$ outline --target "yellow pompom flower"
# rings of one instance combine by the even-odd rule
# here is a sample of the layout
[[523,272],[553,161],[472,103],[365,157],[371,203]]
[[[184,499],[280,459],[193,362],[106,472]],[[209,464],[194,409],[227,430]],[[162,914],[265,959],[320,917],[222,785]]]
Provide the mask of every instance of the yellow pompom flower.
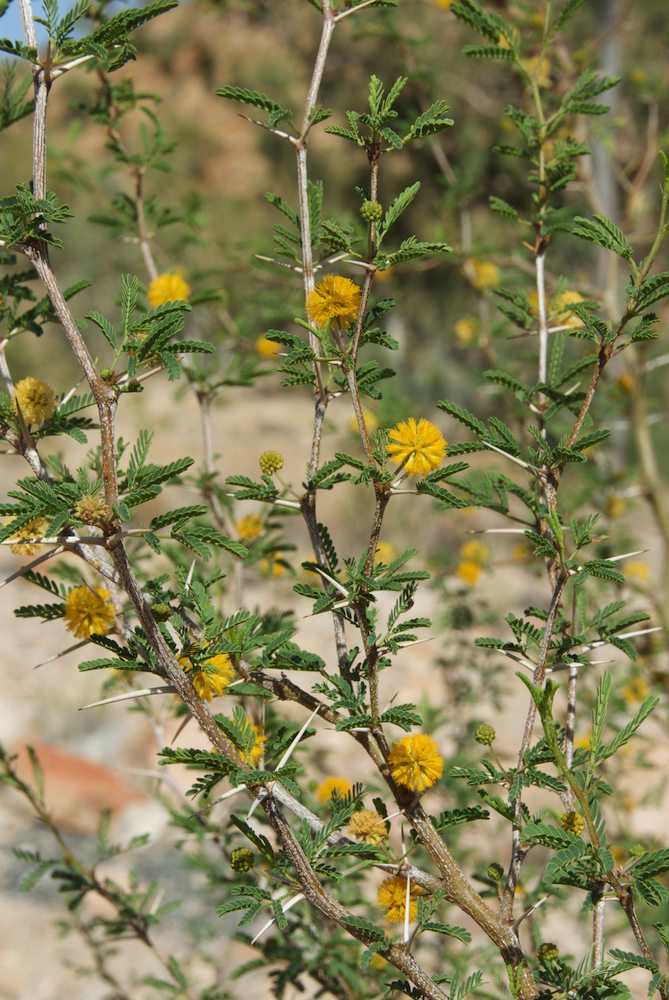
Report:
[[374,565],[383,564],[387,565],[390,564],[397,554],[395,548],[391,543],[384,541],[379,541],[377,545],[374,557]]
[[437,427],[422,417],[418,422],[411,416],[407,421],[400,421],[390,432],[386,449],[391,460],[401,465],[401,470],[409,476],[424,475],[439,467],[446,452],[446,441]]
[[347,828],[347,832],[358,840],[370,844],[379,845],[388,837],[388,827],[386,822],[379,814],[372,810],[363,809],[353,814]]
[[210,701],[214,697],[222,695],[230,682],[235,676],[235,668],[228,654],[223,653],[215,655],[196,665],[189,656],[183,656],[179,658],[178,663],[189,677],[199,697],[204,701]]
[[626,395],[631,395],[635,387],[635,380],[633,376],[627,373],[626,373],[616,378],[616,384]]
[[539,88],[546,88],[551,86],[551,64],[549,60],[546,56],[533,56],[528,58],[521,60],[521,65],[529,77],[531,77]]
[[85,585],[73,588],[69,593],[65,601],[64,614],[67,629],[80,639],[87,639],[92,635],[107,635],[115,624],[116,612],[107,589],[103,587],[93,588]]
[[284,459],[281,453],[275,450],[267,450],[262,452],[259,458],[259,465],[262,472],[266,475],[272,475],[282,469],[284,464]]
[[148,298],[150,305],[154,308],[171,301],[188,300],[191,294],[191,288],[178,272],[166,272],[151,281],[148,290]]
[[474,289],[481,292],[497,285],[500,281],[500,272],[498,267],[494,263],[481,261],[471,257],[465,264],[464,271]]
[[474,586],[480,577],[481,571],[481,564],[472,560],[464,560],[456,567],[456,575],[466,586]]
[[566,832],[572,833],[578,836],[582,833],[586,825],[584,817],[578,812],[572,810],[562,813],[560,820],[560,827]]
[[472,539],[461,545],[460,553],[463,559],[470,560],[479,564],[483,564],[489,559],[490,553],[488,546],[483,542],[477,539]]
[[432,738],[424,734],[412,734],[404,737],[393,745],[388,758],[391,775],[396,784],[416,792],[421,792],[432,786],[442,776],[444,764],[436,743]]
[[354,282],[344,276],[330,275],[321,280],[307,298],[307,312],[310,320],[318,326],[323,326],[329,321],[335,320],[346,325],[354,323],[357,319],[361,298],[361,290]]
[[621,689],[621,693],[625,701],[629,704],[640,703],[649,695],[649,685],[643,677],[637,676],[632,676],[626,684]]
[[[364,406],[362,409],[363,416],[367,429],[369,434],[379,427],[379,421],[375,414]],[[348,427],[352,433],[358,434],[359,429],[358,422],[354,413],[348,421]]]
[[255,514],[251,514],[244,517],[237,522],[236,528],[240,541],[245,544],[250,544],[257,540],[265,531],[265,526],[262,518]]
[[[406,879],[400,876],[392,876],[385,879],[378,888],[377,899],[378,905],[385,910],[385,918],[392,923],[403,923],[405,919],[406,905]],[[410,887],[409,920],[414,921],[417,915],[417,897],[424,894],[424,890],[419,886],[412,883]]]
[[92,525],[103,528],[109,526],[113,520],[114,516],[112,509],[106,502],[103,497],[91,494],[85,494],[76,501],[74,508],[74,513],[85,525]]
[[628,577],[632,577],[642,583],[647,583],[650,579],[650,570],[648,564],[640,560],[632,560],[625,565],[625,575]]
[[48,384],[33,376],[28,376],[15,384],[13,398],[13,407],[15,412],[20,410],[26,424],[39,425],[52,418],[56,405],[56,396],[54,391]]
[[271,340],[263,334],[255,342],[255,349],[260,358],[267,360],[272,358],[278,354],[281,349],[281,345],[278,343]]
[[462,343],[468,343],[475,339],[479,336],[481,324],[477,317],[470,315],[466,315],[457,320],[454,327],[454,331],[457,339]]
[[570,328],[577,329],[583,328],[584,324],[583,320],[569,307],[584,301],[583,296],[574,290],[567,289],[552,300],[551,307],[551,311],[561,325],[568,325]]
[[247,720],[256,737],[256,741],[249,754],[241,753],[242,758],[249,764],[255,767],[259,763],[263,756],[266,742],[266,738],[260,726],[252,723],[247,716]]
[[31,556],[35,555],[42,550],[43,545],[34,540],[45,536],[49,521],[45,518],[39,517],[34,519],[27,524],[17,530],[10,538],[10,550],[13,554]]
[[348,795],[352,790],[352,786],[345,778],[333,776],[324,780],[319,786],[317,790],[317,796],[319,801],[323,804],[327,803],[335,793],[340,797]]
[[286,571],[285,567],[277,559],[272,557],[273,558],[264,558],[260,560],[259,565],[261,571],[264,576],[274,578],[283,575]]

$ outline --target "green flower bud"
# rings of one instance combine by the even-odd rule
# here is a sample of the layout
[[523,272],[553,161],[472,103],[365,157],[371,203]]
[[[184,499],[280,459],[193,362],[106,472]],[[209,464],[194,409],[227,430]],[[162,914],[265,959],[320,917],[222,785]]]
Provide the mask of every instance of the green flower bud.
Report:
[[497,883],[501,882],[504,875],[504,868],[498,863],[491,863],[488,867],[486,873],[489,879]]
[[267,450],[260,455],[259,464],[261,471],[266,475],[271,475],[283,468],[284,460],[280,452],[272,450]]
[[481,724],[476,729],[474,735],[475,741],[482,745],[487,746],[492,744],[497,736],[495,730],[491,725],[485,724]]
[[155,619],[160,622],[168,620],[172,612],[172,608],[167,603],[157,603],[152,606],[152,612]]
[[233,870],[239,872],[249,872],[254,865],[255,861],[255,855],[253,851],[245,847],[241,847],[232,851],[230,859],[230,863]]
[[383,215],[383,207],[378,201],[372,200],[365,200],[362,204],[360,210],[360,214],[364,221],[371,223],[379,221]]
[[538,948],[538,957],[540,962],[553,962],[557,960],[559,956],[559,948],[553,943],[549,942],[545,942]]
[[638,843],[629,848],[629,853],[632,858],[639,858],[643,856],[646,852],[646,848],[641,844]]
[[565,832],[569,832],[579,836],[582,833],[586,825],[583,816],[577,812],[573,811],[562,813],[560,820],[560,826]]

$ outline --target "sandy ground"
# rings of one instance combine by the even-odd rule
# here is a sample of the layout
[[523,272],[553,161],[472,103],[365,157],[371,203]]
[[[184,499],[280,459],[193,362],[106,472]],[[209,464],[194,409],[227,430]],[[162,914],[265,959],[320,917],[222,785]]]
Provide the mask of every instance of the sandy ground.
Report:
[[[36,745],[45,766],[48,802],[75,848],[88,857],[100,807],[115,805],[114,832],[122,836],[149,831],[156,843],[133,858],[144,878],[158,877],[166,883],[167,897],[182,899],[182,909],[167,921],[160,947],[179,946],[179,920],[198,917],[198,880],[174,864],[173,832],[165,826],[165,815],[147,792],[152,782],[132,770],[154,770],[156,745],[172,733],[151,731],[143,717],[119,705],[81,712],[81,707],[99,698],[99,675],[77,673],[81,652],[70,653],[35,670],[35,666],[68,646],[68,639],[60,621],[39,625],[13,618],[12,607],[42,599],[36,589],[19,579],[4,591],[1,606],[3,694],[0,703],[0,733],[4,744],[19,751],[27,742]],[[62,916],[61,901],[48,879],[30,894],[18,892],[24,868],[9,852],[10,845],[42,850],[47,857],[53,851],[47,832],[34,821],[14,792],[0,789],[0,1000],[95,1000],[108,994],[108,987],[76,971],[87,959],[86,949],[76,935],[61,939],[54,924]],[[286,455],[285,480],[300,483],[308,450],[311,405],[305,397],[295,392],[289,404],[270,386],[260,400],[248,390],[231,390],[215,414],[216,452],[223,473],[256,474],[258,452],[274,447]],[[173,407],[167,386],[155,384],[141,397],[130,400],[128,426],[159,426],[151,460],[167,461],[188,453],[196,436],[197,414],[190,400]],[[400,702],[427,697],[432,704],[441,704],[445,696],[444,673],[435,670],[435,660],[450,655],[435,642],[428,642],[401,653],[396,670],[384,675],[382,697],[388,701],[401,690]],[[341,738],[323,727],[313,741],[315,760],[355,780],[364,780],[370,769],[355,747],[341,750]],[[342,534],[346,544],[361,538],[370,513],[345,488],[323,497],[322,520],[338,516],[347,503]],[[518,683],[496,720],[499,753],[511,755],[518,742],[528,698]],[[323,616],[300,619],[300,637],[306,647],[331,659],[331,622]],[[153,958],[135,944],[121,954],[115,966],[136,982],[143,974],[160,973]],[[535,583],[518,570],[504,569],[504,599],[510,595],[518,605],[538,602]],[[235,927],[229,920],[221,928],[222,941],[216,944],[217,959],[227,971],[250,956],[244,946],[225,940]],[[355,446],[346,426],[349,414],[334,408],[327,427],[326,451]],[[666,813],[662,804],[637,810],[632,820],[640,838],[655,832]],[[448,544],[425,519],[407,523],[399,514],[403,529],[419,544]],[[263,977],[258,975],[230,985],[237,996],[267,994]],[[253,578],[246,591],[250,607],[271,601],[269,586]],[[415,614],[439,614],[437,594],[425,586],[417,602]],[[495,604],[500,598],[499,577],[488,577],[481,583],[481,593]],[[659,740],[651,751],[654,767],[666,770],[669,759],[666,743]],[[4,578],[17,567],[7,546],[0,549],[0,572]],[[291,603],[290,581],[278,580],[278,603]],[[464,540],[469,526],[456,517],[448,530],[461,534],[454,546]],[[555,926],[555,937],[580,942],[565,927]],[[180,739],[189,746],[198,739],[192,725]],[[112,865],[113,874],[125,877],[125,860]],[[658,775],[648,771],[638,781],[651,783]],[[304,541],[299,542],[302,559],[310,557]],[[6,476],[12,475],[15,460],[7,459]]]

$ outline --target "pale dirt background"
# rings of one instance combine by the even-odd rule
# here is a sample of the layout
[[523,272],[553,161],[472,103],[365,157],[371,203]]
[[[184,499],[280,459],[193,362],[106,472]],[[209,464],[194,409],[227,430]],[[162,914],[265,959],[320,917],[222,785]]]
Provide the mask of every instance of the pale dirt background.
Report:
[[[12,607],[40,599],[35,588],[19,579],[4,591],[0,611],[3,640],[0,730],[3,742],[19,752],[26,742],[37,746],[45,768],[49,803],[76,850],[88,856],[100,808],[111,804],[115,808],[114,833],[120,837],[150,831],[156,842],[129,859],[147,878],[157,877],[164,885],[166,899],[181,898],[182,907],[157,936],[161,947],[179,952],[179,919],[195,918],[206,900],[198,899],[198,880],[174,864],[174,831],[165,826],[165,814],[149,795],[154,782],[131,769],[154,770],[157,744],[172,737],[173,726],[156,735],[141,716],[120,705],[80,712],[81,707],[99,698],[99,675],[77,673],[76,665],[88,652],[74,652],[34,670],[35,666],[68,646],[70,637],[59,622],[40,624],[13,618]],[[98,1000],[108,990],[92,978],[81,978],[75,970],[88,956],[75,936],[61,940],[54,925],[62,914],[60,899],[47,880],[28,895],[17,892],[24,868],[9,852],[9,844],[40,849],[48,857],[53,847],[14,793],[0,788],[1,853],[0,860],[0,1000]],[[277,447],[286,457],[285,480],[300,483],[308,450],[311,404],[305,394],[283,395],[270,380],[260,391],[229,390],[214,416],[219,467],[228,475],[231,471],[255,475],[259,450]],[[139,397],[124,400],[119,429],[148,425],[158,428],[151,455],[153,461],[164,462],[190,452],[197,458],[198,416],[192,399],[171,403],[171,387],[156,381]],[[444,702],[444,671],[435,669],[436,658],[450,656],[436,639],[402,652],[395,669],[382,675],[384,701],[400,692],[400,702],[428,697],[432,703]],[[461,544],[470,530],[485,523],[459,514],[425,517],[426,506],[399,500],[394,501],[396,523],[414,544]],[[476,590],[493,603],[518,608],[545,599],[545,584],[503,561],[503,543],[491,538],[501,563],[498,573],[483,578]],[[372,775],[355,744],[322,728],[312,742],[313,778],[334,771],[356,781]],[[346,544],[366,529],[370,511],[342,487],[322,497],[321,516],[339,527]],[[504,710],[495,716],[482,704],[478,713],[494,721],[500,735],[496,746],[503,760],[517,747],[527,704],[525,692],[516,681]],[[262,581],[251,575],[247,589],[249,606],[291,603],[291,580]],[[300,634],[305,647],[331,658],[331,624],[328,616],[300,619]],[[325,453],[355,445],[347,425],[349,416],[341,402],[329,411]],[[221,940],[213,943],[217,961],[228,971],[250,956],[245,946],[225,940],[235,927],[230,919],[221,925]],[[154,959],[139,945],[124,947],[116,966],[136,975],[159,972]],[[659,832],[667,818],[666,808],[637,809],[632,820],[640,838]],[[235,995],[265,996],[267,991],[262,974],[229,985]],[[435,593],[426,586],[420,591],[415,613],[437,615],[440,610]],[[581,950],[576,928],[556,926],[552,933],[563,946]],[[6,546],[0,549],[2,577],[16,569],[17,559]],[[665,741],[651,751],[657,767],[666,772],[669,757]],[[187,746],[200,741],[192,724],[179,739]],[[303,559],[310,556],[297,520],[295,536]],[[115,877],[123,877],[129,863],[122,857],[111,865]],[[170,777],[184,789],[189,779],[172,768]],[[474,834],[483,844],[490,835],[481,823]],[[658,775],[642,771],[638,780],[649,785]],[[505,861],[505,842],[492,846]],[[8,476],[18,461],[5,458]],[[513,674],[504,661],[498,667]],[[293,707],[295,719],[305,714]]]

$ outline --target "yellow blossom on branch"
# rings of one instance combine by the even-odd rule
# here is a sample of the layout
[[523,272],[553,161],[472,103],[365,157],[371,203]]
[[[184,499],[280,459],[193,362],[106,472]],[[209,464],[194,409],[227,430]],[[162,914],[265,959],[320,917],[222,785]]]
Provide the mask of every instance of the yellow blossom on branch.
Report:
[[397,554],[396,550],[392,544],[386,541],[379,541],[377,545],[374,557],[374,565],[384,564],[386,565],[390,564]]
[[20,410],[26,423],[32,425],[39,425],[52,418],[56,405],[56,396],[54,390],[46,383],[39,379],[32,376],[28,376],[17,383],[14,388],[13,403],[14,412]]
[[17,530],[10,538],[10,551],[14,554],[19,555],[32,556],[38,554],[44,546],[36,540],[45,535],[49,522],[46,518],[39,517],[34,519],[27,524]]
[[322,804],[327,803],[335,793],[340,797],[348,795],[352,790],[351,784],[343,777],[332,776],[324,780],[319,786],[317,790],[317,797]]
[[66,626],[77,638],[87,639],[92,635],[107,635],[115,624],[116,612],[107,589],[103,587],[95,588],[83,585],[72,589],[65,600],[64,615]]
[[474,289],[481,292],[486,290],[499,284],[500,278],[499,268],[494,263],[481,261],[471,257],[465,264],[464,268],[464,272]]
[[255,514],[250,514],[239,520],[236,525],[236,529],[240,539],[245,544],[250,544],[257,540],[265,531],[265,526],[262,518]]
[[179,664],[189,677],[199,697],[204,701],[209,701],[214,697],[222,695],[230,682],[235,676],[235,668],[228,654],[223,653],[215,655],[196,665],[189,656],[183,656],[178,659]]
[[178,272],[165,272],[151,282],[148,289],[148,298],[150,305],[154,308],[170,301],[189,300],[191,293],[191,288]]
[[483,542],[477,539],[472,539],[461,545],[460,553],[463,559],[470,560],[483,565],[489,559],[490,553],[488,546]]
[[456,575],[466,586],[474,586],[480,577],[481,571],[481,567],[480,563],[472,560],[464,560],[456,567]]
[[632,560],[625,565],[625,575],[628,577],[636,578],[636,580],[642,583],[647,583],[650,579],[650,570],[648,564],[641,560]]
[[373,810],[362,809],[352,815],[347,828],[347,832],[358,840],[370,844],[379,845],[388,837],[388,826],[383,817]]
[[307,312],[310,320],[318,326],[323,326],[329,321],[335,320],[348,326],[357,320],[361,297],[361,291],[358,285],[346,277],[334,275],[330,275],[321,280],[307,298]]
[[263,335],[255,340],[255,349],[260,358],[267,360],[272,358],[278,354],[281,349],[281,344],[271,340],[264,335]]
[[407,475],[425,475],[439,466],[446,452],[446,441],[437,427],[422,417],[418,422],[411,416],[407,421],[401,421],[390,432],[386,450],[392,461],[396,462]]
[[462,343],[468,343],[478,337],[480,333],[481,324],[477,317],[470,315],[466,315],[457,320],[454,327],[454,331],[457,339]]
[[628,681],[621,689],[621,693],[625,701],[629,704],[640,703],[649,695],[649,685],[643,677],[639,676],[632,676]]
[[263,757],[266,742],[266,738],[260,726],[253,723],[247,718],[248,724],[254,733],[256,738],[255,743],[252,748],[248,753],[241,752],[241,756],[249,764],[255,767]]
[[[401,876],[392,876],[385,879],[380,885],[377,895],[377,904],[384,909],[386,918],[390,923],[403,923],[405,919],[407,888],[407,879]],[[417,914],[417,897],[424,894],[424,890],[419,886],[412,883],[410,887],[409,908],[409,921],[415,921]]]
[[396,784],[415,792],[421,792],[432,786],[442,776],[444,764],[436,743],[432,738],[424,734],[412,734],[404,737],[392,746],[388,759],[391,775]]

